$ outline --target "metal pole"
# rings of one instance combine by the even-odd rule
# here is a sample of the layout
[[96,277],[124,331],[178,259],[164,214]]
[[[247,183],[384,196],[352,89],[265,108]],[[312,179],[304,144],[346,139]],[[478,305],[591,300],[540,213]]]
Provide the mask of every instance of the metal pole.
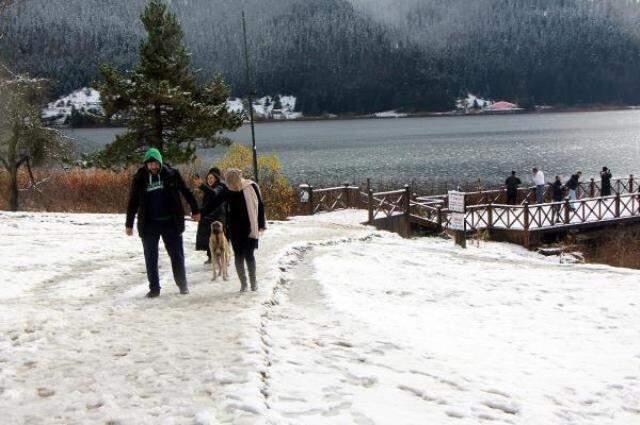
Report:
[[254,178],[257,184],[259,181],[257,155],[255,136],[253,104],[253,88],[251,84],[250,75],[247,41],[246,28],[246,23],[244,10],[242,10],[242,23],[244,47],[245,65],[245,69],[246,83],[248,91],[248,96],[250,120],[252,143],[253,160]]

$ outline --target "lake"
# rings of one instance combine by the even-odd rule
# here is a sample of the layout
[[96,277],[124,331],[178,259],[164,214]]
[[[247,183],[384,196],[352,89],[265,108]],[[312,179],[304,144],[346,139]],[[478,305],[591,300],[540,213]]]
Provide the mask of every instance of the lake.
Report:
[[[537,166],[544,171],[548,181],[556,174],[567,176],[579,169],[587,176],[596,175],[605,164],[617,177],[636,172],[640,154],[640,111],[622,111],[475,116],[280,122],[258,123],[255,128],[259,153],[277,153],[282,163],[284,171],[291,181],[329,184],[343,181],[360,182],[369,177],[378,180],[399,182],[420,181],[443,181],[458,182],[473,181],[480,178],[487,183],[502,182],[513,169],[528,179],[532,167]],[[112,141],[116,133],[123,129],[66,129],[67,134],[77,140],[83,151],[94,150]],[[246,125],[228,136],[240,143],[251,144],[250,127]],[[200,151],[200,156],[207,165],[224,154],[224,147]]]

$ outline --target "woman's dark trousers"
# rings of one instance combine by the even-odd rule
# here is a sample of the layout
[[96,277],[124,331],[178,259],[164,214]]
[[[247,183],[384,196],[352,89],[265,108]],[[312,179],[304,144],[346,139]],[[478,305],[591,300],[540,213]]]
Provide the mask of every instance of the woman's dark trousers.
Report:
[[256,292],[257,288],[256,269],[256,262],[254,254],[255,250],[255,244],[250,240],[246,241],[232,241],[232,244],[234,252],[235,266],[241,285],[241,291],[247,291],[247,278],[244,265],[246,261],[249,276],[249,280],[251,284],[251,289]]

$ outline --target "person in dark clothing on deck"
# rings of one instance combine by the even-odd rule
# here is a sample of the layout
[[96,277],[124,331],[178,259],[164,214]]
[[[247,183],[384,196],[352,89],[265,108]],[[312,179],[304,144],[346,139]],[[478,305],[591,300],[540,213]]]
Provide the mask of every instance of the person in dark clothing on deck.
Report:
[[516,172],[512,170],[511,176],[506,179],[505,183],[507,191],[507,203],[510,205],[515,205],[517,202],[518,188],[521,184],[521,180],[516,176]]
[[196,240],[196,250],[201,251],[206,251],[208,259],[205,264],[211,263],[211,254],[209,246],[209,240],[211,232],[211,224],[216,221],[220,221],[224,227],[226,223],[226,205],[223,201],[221,204],[216,205],[216,198],[224,193],[226,189],[226,184],[222,181],[220,171],[217,167],[213,167],[209,171],[206,178],[206,183],[199,177],[194,178],[194,185],[199,188],[203,195],[201,211],[201,219],[198,225]]
[[578,200],[577,199],[577,192],[580,183],[579,180],[582,174],[582,171],[577,171],[576,174],[572,175],[566,185],[569,191],[569,200],[572,201],[570,205],[571,210],[575,211],[574,201]]
[[[561,181],[560,176],[555,176],[555,180],[551,187],[552,191],[552,201],[555,203],[562,202],[564,194],[564,186]],[[561,205],[559,204],[554,204],[552,207],[552,222],[556,223],[561,221],[560,215],[560,211]]]
[[159,296],[161,287],[159,279],[158,262],[159,252],[158,248],[159,240],[161,237],[171,261],[174,280],[183,295],[189,293],[186,276],[182,234],[185,228],[184,210],[180,195],[184,197],[189,204],[192,212],[192,218],[197,222],[200,217],[197,203],[190,189],[186,185],[179,172],[163,162],[161,152],[154,148],[149,148],[144,157],[144,165],[136,172],[132,183],[127,210],[126,223],[126,234],[132,236],[134,220],[137,213],[137,228],[143,245],[147,276],[149,283],[149,291],[146,296],[150,298]]
[[601,196],[610,196],[612,191],[611,181],[612,175],[611,171],[606,167],[603,167],[601,173],[600,171],[601,181]]

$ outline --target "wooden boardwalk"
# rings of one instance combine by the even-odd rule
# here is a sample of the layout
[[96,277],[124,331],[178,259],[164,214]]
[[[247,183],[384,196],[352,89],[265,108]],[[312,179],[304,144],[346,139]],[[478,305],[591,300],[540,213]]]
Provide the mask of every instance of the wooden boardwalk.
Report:
[[[633,176],[612,180],[612,196],[600,196],[600,182],[593,179],[580,185],[577,191],[579,200],[573,201],[532,203],[535,194],[531,188],[519,189],[518,204],[506,205],[506,191],[503,189],[463,193],[465,204],[464,220],[467,233],[485,232],[488,238],[508,241],[531,247],[539,243],[542,234],[584,230],[628,223],[640,222],[640,193],[636,192],[638,185]],[[308,214],[345,208],[359,208],[368,210],[367,222],[398,233],[406,237],[411,236],[416,229],[434,232],[449,231],[452,214],[448,207],[448,194],[420,197],[410,192],[409,186],[394,191],[376,192],[355,186],[346,185],[337,187],[315,190],[311,187],[307,187],[308,194],[306,206],[302,210]],[[546,185],[544,199],[550,200],[551,185]]]

